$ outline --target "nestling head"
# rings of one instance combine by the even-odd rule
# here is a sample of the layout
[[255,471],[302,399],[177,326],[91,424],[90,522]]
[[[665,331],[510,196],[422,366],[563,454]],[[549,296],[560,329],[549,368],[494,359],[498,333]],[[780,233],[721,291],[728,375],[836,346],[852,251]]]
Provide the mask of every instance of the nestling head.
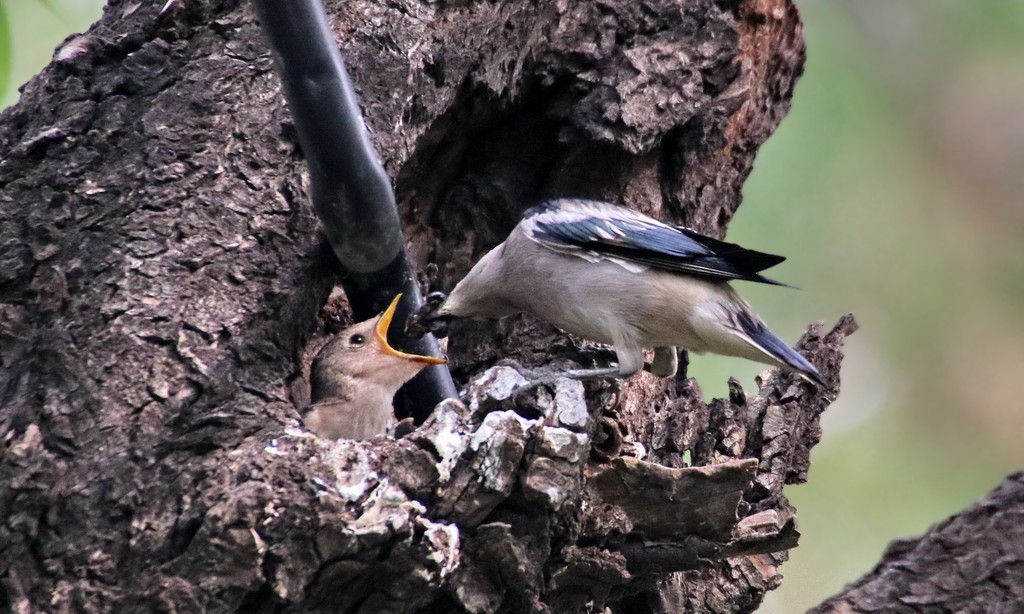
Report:
[[392,347],[387,340],[387,334],[400,298],[400,293],[380,316],[348,327],[322,348],[315,358],[311,368],[311,399],[315,403],[335,394],[334,388],[342,376],[370,385],[378,385],[396,390],[425,367],[447,362],[442,358],[406,353]]

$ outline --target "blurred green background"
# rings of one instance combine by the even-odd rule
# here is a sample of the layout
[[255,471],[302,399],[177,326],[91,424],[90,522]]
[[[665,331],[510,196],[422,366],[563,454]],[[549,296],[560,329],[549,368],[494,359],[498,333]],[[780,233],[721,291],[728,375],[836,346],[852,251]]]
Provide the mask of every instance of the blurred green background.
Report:
[[70,34],[85,31],[91,23],[99,18],[104,4],[103,0],[0,0],[0,108],[4,108],[16,102],[18,95],[17,89],[43,68],[50,60],[56,46]]
[[[947,0],[851,0],[828,2],[799,0],[808,47],[807,71],[798,85],[791,114],[763,148],[728,236],[731,240],[791,257],[772,276],[805,289],[797,291],[743,284],[741,290],[780,335],[794,342],[808,321],[823,319],[830,327],[843,312],[854,311],[862,329],[848,341],[841,399],[825,415],[823,441],[814,451],[809,484],[786,490],[798,509],[803,539],[782,571],[786,579],[760,610],[768,613],[800,611],[820,601],[871,568],[891,538],[916,534],[979,498],[1024,464],[1024,412],[1018,411],[1014,383],[1024,368],[1024,103],[1024,2]],[[41,69],[65,35],[84,30],[101,12],[100,0],[0,0],[0,77],[10,67],[3,107],[17,100],[15,88]],[[751,390],[758,366],[736,359],[694,357],[691,368],[709,395],[724,395],[727,376],[739,376]]]
[[[862,327],[848,342],[841,397],[825,414],[823,441],[814,449],[808,484],[786,489],[797,510],[802,542],[783,569],[783,587],[769,596],[760,612],[800,612],[870,570],[891,538],[918,534],[991,491],[1008,473],[1024,466],[1024,420],[1014,387],[1024,369],[1024,54],[1024,2],[941,0],[852,0],[827,2],[799,0],[808,50],[807,70],[797,86],[791,113],[760,151],[728,237],[742,244],[791,256],[772,276],[804,288],[798,292],[747,284],[741,290],[782,337],[795,341],[807,320],[823,319],[830,327],[843,312],[853,311]],[[734,360],[697,358],[695,372],[708,393],[723,394],[725,376],[742,371],[746,382],[758,368]]]

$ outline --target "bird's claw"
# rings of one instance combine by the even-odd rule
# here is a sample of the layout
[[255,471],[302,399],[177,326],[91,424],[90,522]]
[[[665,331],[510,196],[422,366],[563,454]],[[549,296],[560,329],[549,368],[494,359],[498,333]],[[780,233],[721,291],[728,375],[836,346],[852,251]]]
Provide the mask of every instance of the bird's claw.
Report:
[[570,380],[585,381],[618,377],[620,373],[617,367],[590,369],[580,369],[560,370],[547,367],[528,369],[510,361],[509,365],[519,373],[526,381],[514,390],[511,397],[512,402],[518,405],[518,399],[523,394],[544,386],[556,387],[560,380]]
[[512,364],[512,366],[526,381],[518,386],[514,389],[510,398],[513,404],[518,406],[520,398],[524,394],[535,390],[543,386],[547,386],[554,388],[561,377],[565,377],[549,369],[542,368],[534,369],[528,369],[519,365]]

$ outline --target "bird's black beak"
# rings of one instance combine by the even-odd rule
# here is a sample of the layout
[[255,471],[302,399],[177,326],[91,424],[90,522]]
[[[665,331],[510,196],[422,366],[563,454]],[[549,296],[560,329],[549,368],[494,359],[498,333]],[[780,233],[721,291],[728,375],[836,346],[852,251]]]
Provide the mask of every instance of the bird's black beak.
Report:
[[427,295],[423,304],[418,311],[410,315],[406,323],[405,329],[408,334],[418,338],[430,333],[439,338],[447,337],[448,331],[448,324],[454,317],[437,313],[447,298],[444,292],[436,291]]

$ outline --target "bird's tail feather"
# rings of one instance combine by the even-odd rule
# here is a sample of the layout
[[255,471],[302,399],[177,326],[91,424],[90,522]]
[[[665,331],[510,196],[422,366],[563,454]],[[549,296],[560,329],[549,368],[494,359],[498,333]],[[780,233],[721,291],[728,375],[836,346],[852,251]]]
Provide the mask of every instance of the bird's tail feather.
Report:
[[743,331],[753,344],[766,354],[797,372],[813,382],[823,386],[824,382],[817,368],[790,346],[768,329],[766,325],[757,318],[741,317],[739,323]]

